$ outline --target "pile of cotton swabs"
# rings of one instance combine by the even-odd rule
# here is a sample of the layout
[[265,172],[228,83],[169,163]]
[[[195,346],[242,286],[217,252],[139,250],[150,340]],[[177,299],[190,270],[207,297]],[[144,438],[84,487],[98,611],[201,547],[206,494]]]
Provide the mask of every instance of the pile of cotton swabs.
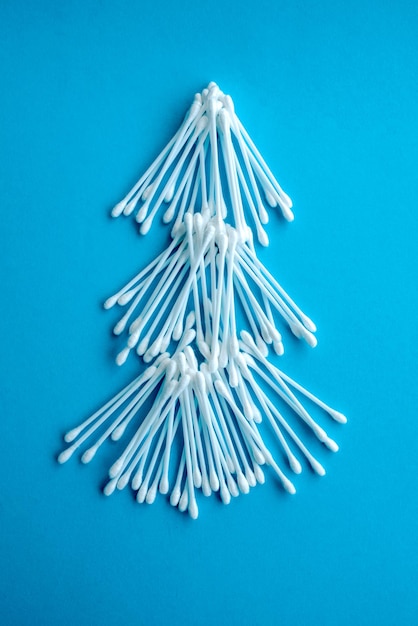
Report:
[[[80,459],[87,464],[106,440],[119,441],[127,430],[130,434],[128,445],[109,470],[109,481],[103,491],[107,495],[130,484],[137,493],[137,502],[153,503],[157,493],[170,494],[170,503],[194,517],[198,516],[196,489],[207,496],[216,491],[224,503],[264,481],[263,464],[271,467],[285,490],[293,494],[296,489],[267,446],[260,431],[266,423],[281,454],[281,461],[294,473],[301,473],[303,458],[319,476],[326,472],[296,432],[302,423],[326,447],[334,452],[339,448],[301,402],[307,401],[341,424],[347,420],[267,360],[269,344],[279,356],[284,352],[281,332],[275,327],[278,321],[297,337],[305,339],[310,346],[316,346],[315,326],[257,258],[252,227],[260,244],[269,245],[263,225],[268,222],[268,208],[278,207],[285,219],[292,220],[291,202],[273,176],[234,111],[232,100],[213,83],[197,95],[179,130],[125,198],[113,208],[112,216],[129,215],[139,206],[136,216],[142,235],[147,233],[164,202],[163,221],[174,221],[170,246],[105,302],[105,309],[118,305],[126,309],[114,328],[115,335],[127,334],[126,345],[117,356],[117,364],[123,364],[133,349],[149,367],[81,425],[66,433],[65,440],[71,445],[58,456],[62,464],[77,450],[88,444]],[[244,323],[244,328],[237,328],[237,318]],[[292,427],[288,414],[297,421]]]

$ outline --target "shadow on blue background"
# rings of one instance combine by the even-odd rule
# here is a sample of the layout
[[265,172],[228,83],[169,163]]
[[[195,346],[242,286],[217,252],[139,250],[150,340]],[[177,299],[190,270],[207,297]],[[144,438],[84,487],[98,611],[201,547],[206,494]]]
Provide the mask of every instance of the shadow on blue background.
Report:
[[[417,577],[417,341],[416,306],[418,154],[418,9],[412,2],[358,2],[118,2],[79,2],[2,2],[0,11],[2,93],[0,135],[2,334],[2,432],[0,450],[4,472],[0,490],[1,610],[3,624],[175,625],[180,624],[301,625],[418,624]],[[102,300],[154,256],[157,227],[141,239],[129,220],[110,221],[109,212],[175,131],[194,93],[212,79],[233,96],[238,113],[284,188],[294,199],[296,221],[288,227],[273,217],[269,226],[270,248],[259,255],[317,324],[319,344],[314,351],[290,341],[281,365],[292,375],[349,416],[349,424],[333,433],[342,447],[338,454],[320,453],[328,475],[321,480],[307,471],[296,480],[297,496],[285,496],[270,474],[265,485],[223,507],[216,499],[200,501],[200,517],[196,523],[176,512],[161,498],[151,507],[139,507],[127,491],[105,500],[99,489],[114,453],[109,446],[86,468],[75,460],[60,468],[55,461],[63,432],[79,422],[135,375],[135,360],[118,369],[113,362],[117,347],[111,337],[112,313],[101,310]]]

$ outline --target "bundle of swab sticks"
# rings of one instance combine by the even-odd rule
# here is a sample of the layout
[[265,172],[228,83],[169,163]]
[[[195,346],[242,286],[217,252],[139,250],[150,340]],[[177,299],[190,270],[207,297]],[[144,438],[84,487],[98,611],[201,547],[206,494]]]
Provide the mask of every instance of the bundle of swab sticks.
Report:
[[[117,441],[127,432],[127,446],[110,468],[109,481],[103,491],[107,495],[130,484],[139,502],[153,503],[157,493],[170,494],[171,504],[197,518],[196,489],[207,496],[216,491],[224,503],[265,480],[262,466],[269,466],[289,494],[296,491],[286,472],[301,473],[303,458],[319,476],[326,472],[297,434],[301,424],[332,452],[339,448],[309,412],[310,406],[341,424],[347,420],[267,360],[270,345],[279,356],[284,352],[278,322],[313,347],[316,343],[314,323],[306,316],[257,257],[252,233],[263,247],[269,244],[264,225],[269,221],[268,209],[279,210],[287,221],[293,220],[291,199],[282,190],[235,113],[231,97],[223,94],[213,82],[194,99],[179,130],[129,193],[112,211],[113,216],[136,214],[142,235],[147,233],[159,211],[165,223],[173,222],[170,245],[121,289],[105,301],[105,309],[118,305],[126,309],[113,331],[116,335],[126,334],[126,345],[116,358],[121,366],[133,350],[148,364],[146,370],[82,424],[66,433],[65,440],[71,445],[58,456],[61,464],[88,441],[80,460],[88,464],[107,439]],[[270,429],[269,439],[280,455],[276,461],[262,434],[264,428]],[[237,328],[237,318],[244,327]]]

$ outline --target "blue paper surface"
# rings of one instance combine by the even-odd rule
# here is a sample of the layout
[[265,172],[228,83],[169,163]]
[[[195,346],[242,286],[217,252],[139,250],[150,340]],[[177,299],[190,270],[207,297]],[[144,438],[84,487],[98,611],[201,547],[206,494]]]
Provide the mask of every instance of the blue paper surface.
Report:
[[[2,426],[0,443],[3,477],[0,489],[0,611],[2,624],[157,625],[391,625],[418,623],[417,472],[417,347],[418,175],[418,7],[411,2],[189,2],[79,1],[60,3],[46,1],[0,3],[1,77],[0,133],[1,365]],[[268,229],[271,245],[259,256],[318,325],[318,347],[312,350],[284,333],[286,352],[279,363],[284,370],[348,416],[348,425],[329,427],[341,448],[336,456],[322,448],[319,458],[328,474],[320,479],[307,469],[295,480],[297,495],[285,495],[270,472],[265,483],[225,507],[215,498],[199,499],[200,515],[197,523],[176,511],[160,496],[153,506],[138,506],[128,489],[107,499],[99,491],[115,453],[109,444],[88,467],[74,459],[62,467],[56,463],[64,432],[81,421],[133,378],[138,366],[133,357],[120,369],[113,362],[120,344],[110,335],[117,313],[102,311],[102,301],[159,252],[168,231],[157,224],[145,238],[139,236],[133,220],[110,219],[110,208],[120,200],[176,130],[194,94],[213,80],[234,98],[237,112],[279,181],[294,201],[295,223],[286,225],[273,211]]]

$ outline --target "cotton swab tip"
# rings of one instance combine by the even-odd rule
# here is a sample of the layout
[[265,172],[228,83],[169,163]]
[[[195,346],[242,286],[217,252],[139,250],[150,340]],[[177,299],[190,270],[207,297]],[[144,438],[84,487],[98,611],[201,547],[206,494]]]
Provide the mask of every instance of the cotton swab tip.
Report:
[[239,489],[241,493],[248,494],[250,489],[248,482],[244,475],[245,474],[239,474],[237,480]]
[[209,361],[208,365],[208,369],[210,373],[214,373],[218,370],[219,364],[219,360],[217,355],[211,355]]
[[125,201],[121,201],[114,206],[111,212],[111,216],[115,218],[121,215],[122,214],[124,210],[126,205]]
[[311,332],[306,330],[307,331],[303,332],[303,337],[310,347],[314,348],[315,347],[316,347],[318,342],[316,337]]
[[278,356],[282,356],[284,353],[284,349],[283,342],[281,341],[277,341],[273,342],[273,347],[275,352]]
[[209,497],[211,495],[212,491],[207,476],[203,476],[202,479],[202,492],[205,497]]
[[313,333],[317,331],[317,328],[315,324],[309,317],[304,314],[300,315],[302,322],[308,331],[313,332]]
[[142,483],[143,476],[141,471],[140,471],[136,473],[132,480],[131,486],[133,491],[137,491],[140,487]]
[[118,479],[114,478],[108,482],[103,489],[103,491],[104,495],[109,496],[114,492],[117,485],[117,480]]
[[283,204],[280,208],[283,216],[286,221],[290,222],[294,221],[294,215],[290,208],[288,206],[284,205]]
[[140,224],[145,220],[147,213],[147,207],[145,204],[139,211],[136,216],[136,218],[135,218],[137,223]]
[[81,432],[79,428],[74,428],[66,433],[64,437],[64,441],[68,443],[72,442],[78,435]]
[[235,481],[232,476],[232,475],[229,474],[227,478],[227,485],[230,493],[233,498],[234,496],[234,498],[239,496],[239,490],[237,485]]
[[134,296],[134,295],[138,292],[134,289],[128,291],[123,294],[118,298],[117,302],[120,306],[124,306],[129,302],[131,301]]
[[332,439],[328,437],[328,438],[323,441],[327,448],[333,452],[337,452],[339,449],[339,447],[337,443]]
[[150,216],[144,220],[140,227],[139,231],[141,235],[146,235],[149,231],[152,225],[153,219],[153,218],[154,217]]
[[112,479],[116,477],[118,475],[121,470],[123,466],[123,460],[119,459],[110,467],[109,472],[109,477]]
[[222,396],[227,399],[230,398],[230,394],[225,384],[222,380],[216,380],[214,384],[215,387],[217,392]]
[[292,470],[295,474],[300,474],[302,471],[302,467],[297,458],[292,455],[293,456],[289,456],[289,465]]
[[123,212],[124,216],[128,216],[132,214],[137,204],[138,199],[135,196],[133,199],[126,204],[123,210]]
[[167,476],[163,476],[160,481],[159,488],[160,493],[163,495],[167,494],[169,490],[169,481]]
[[264,247],[268,247],[269,245],[269,240],[268,236],[266,232],[263,228],[259,227],[257,230],[257,237],[260,244]]
[[136,497],[136,501],[141,504],[144,503],[147,493],[147,485],[142,484],[137,493]]
[[181,512],[185,512],[188,506],[188,493],[186,489],[185,489],[182,494],[179,501],[178,506],[178,507]]
[[255,463],[254,468],[254,473],[256,480],[259,484],[264,484],[265,482],[265,476],[263,471],[259,465]]
[[129,473],[126,473],[122,475],[117,482],[117,488],[118,490],[122,490],[128,485],[130,477]]
[[126,429],[126,424],[119,424],[121,425],[117,426],[111,434],[111,437],[112,441],[118,441],[123,435]]
[[103,306],[105,309],[109,309],[113,307],[116,303],[118,299],[117,297],[113,296],[111,297],[110,297],[104,302]]
[[253,455],[255,460],[259,465],[263,465],[266,463],[266,459],[259,449],[254,447],[252,451],[253,451]]
[[125,329],[126,327],[126,323],[124,319],[122,319],[115,325],[113,329],[113,333],[117,336],[121,334]]
[[326,473],[324,468],[317,460],[312,458],[312,459],[309,460],[309,462],[312,468],[315,472],[317,474],[320,476],[324,476]]
[[86,450],[81,457],[82,464],[86,464],[90,462],[94,457],[97,451],[97,447],[96,446],[92,446],[92,447]]
[[193,473],[193,481],[196,488],[200,488],[202,484],[202,476],[200,471],[199,468],[195,467]]
[[230,503],[231,499],[231,495],[226,486],[225,485],[221,487],[220,493],[221,499],[223,503],[223,504],[227,505]]
[[293,495],[296,493],[296,489],[292,482],[291,481],[287,479],[283,479],[282,482],[282,484],[284,488],[289,494]]
[[155,501],[157,493],[157,487],[154,485],[152,485],[147,492],[145,500],[147,504],[151,504]]
[[195,499],[194,499],[189,502],[188,511],[191,518],[195,520],[198,518],[198,507]]
[[72,455],[74,451],[74,448],[70,447],[60,453],[57,459],[60,464],[62,464],[69,460],[69,459]]
[[329,410],[328,411],[329,415],[336,421],[339,423],[343,424],[347,423],[347,417],[343,414],[342,413],[332,409],[331,409]]
[[265,192],[265,196],[266,200],[269,205],[269,206],[273,208],[277,206],[277,201],[274,196],[270,191],[266,190]]
[[254,487],[256,484],[257,483],[256,478],[254,472],[250,469],[249,465],[246,469],[245,474],[245,476],[250,487]]
[[168,223],[173,219],[175,211],[175,207],[173,204],[169,206],[163,215],[163,223],[167,224]]
[[217,492],[219,489],[219,480],[217,475],[214,469],[210,471],[210,473],[209,480],[212,491]]
[[126,361],[130,351],[130,347],[126,347],[117,355],[116,360],[116,364],[119,366],[123,365]]

